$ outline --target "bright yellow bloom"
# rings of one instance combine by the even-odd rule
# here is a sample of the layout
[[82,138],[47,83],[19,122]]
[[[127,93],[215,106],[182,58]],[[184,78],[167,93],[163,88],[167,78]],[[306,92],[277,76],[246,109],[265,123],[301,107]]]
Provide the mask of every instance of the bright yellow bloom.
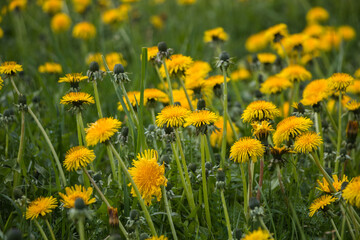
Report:
[[156,120],[156,122],[157,126],[162,127],[166,126],[167,127],[180,127],[184,125],[186,117],[190,114],[189,110],[181,106],[168,106],[164,108],[163,108],[161,112],[157,115]]
[[288,35],[287,26],[286,24],[281,23],[276,25],[275,25],[267,29],[264,36],[267,42],[269,43],[273,42],[276,36],[279,35],[286,36]]
[[253,138],[247,137],[243,137],[238,140],[238,141],[234,143],[230,150],[230,159],[234,161],[234,162],[243,163],[248,162],[251,157],[253,161],[256,162],[258,157],[262,157],[264,155],[265,149],[265,148],[259,140]]
[[271,64],[275,62],[277,57],[275,54],[271,53],[259,53],[258,52],[257,57],[260,63],[267,64]]
[[20,65],[13,61],[9,61],[7,62],[3,62],[0,67],[0,74],[13,75],[14,75],[19,72],[23,71],[22,65]]
[[4,33],[1,27],[0,29],[0,39],[3,37]]
[[[180,54],[176,54],[171,56],[171,59],[167,59],[165,60],[169,74],[172,77],[180,76],[184,76],[189,67],[193,64],[193,61],[191,57],[185,56]],[[165,78],[166,76],[165,71],[163,65],[162,66],[160,69],[160,71],[161,75]]]
[[[337,192],[341,190],[341,187],[344,182],[348,182],[348,179],[346,175],[343,175],[342,179],[340,179],[339,180],[338,175],[334,174],[333,176],[332,174],[333,182],[332,184],[333,186]],[[329,187],[329,185],[325,178],[323,176],[322,181],[317,180],[319,187],[317,187],[317,189],[323,192],[327,193],[331,193],[331,191]]]
[[121,125],[120,121],[111,117],[107,118],[103,118],[99,119],[95,122],[90,124],[89,125],[87,129],[85,129],[86,133],[86,141],[89,147],[90,146],[94,146],[99,143],[102,143],[109,140],[113,135],[117,132]]
[[[105,58],[107,63],[110,70],[114,70],[113,69],[116,64],[121,64],[125,67],[127,66],[127,62],[124,58],[122,54],[117,52],[112,52],[107,54],[106,54]],[[102,58],[101,61],[102,63]]]
[[314,151],[323,143],[322,139],[320,135],[314,132],[307,132],[303,133],[296,138],[294,145],[294,150],[299,153],[309,153]]
[[251,124],[253,128],[252,131],[254,137],[259,140],[266,139],[269,135],[270,133],[274,131],[274,130],[271,125],[268,121],[264,121],[260,122],[255,122]]
[[317,80],[314,80],[309,83],[305,88],[303,92],[303,98],[300,102],[306,106],[309,105],[311,106],[316,104],[328,98],[332,93],[332,92],[328,85],[328,81],[325,79],[321,79]]
[[360,102],[357,102],[356,100],[352,100],[348,102],[347,102],[345,106],[349,111],[358,111],[356,110],[360,109]]
[[60,64],[52,62],[47,62],[44,64],[39,66],[38,70],[41,74],[42,73],[59,74],[62,73],[62,66]]
[[[174,91],[173,89],[173,96],[175,104],[176,102],[180,103],[181,106],[189,110],[191,109],[191,108],[188,101],[186,97],[185,91],[182,89],[178,89],[180,90],[175,89]],[[192,106],[197,106],[197,100],[194,96],[194,91],[188,89],[187,92],[191,101]],[[205,99],[206,102],[210,99],[205,95],[209,93],[208,92],[207,90],[203,96]]]
[[95,103],[94,99],[90,94],[82,92],[70,92],[65,95],[64,95],[60,101],[60,104],[68,105],[71,104],[75,107],[79,107],[83,105],[84,104],[93,104]]
[[[359,96],[360,92],[360,80],[354,80],[353,84],[351,85],[347,88],[347,92],[353,93],[354,94],[358,94]],[[360,72],[359,73],[360,75]]]
[[342,192],[342,196],[346,201],[352,205],[357,207],[360,208],[360,178],[359,176],[354,178],[351,181]]
[[119,8],[112,9],[105,11],[102,15],[102,21],[106,24],[114,24],[121,23],[127,20],[128,20],[128,13],[131,8],[129,5],[123,4],[118,7]]
[[307,131],[313,124],[313,123],[309,118],[303,117],[289,116],[291,117],[286,118],[279,122],[273,135],[273,139],[276,146],[278,146],[285,141],[289,141],[291,139],[289,138],[294,138],[302,133]]
[[71,19],[70,18],[67,14],[63,13],[59,13],[55,15],[54,16],[51,20],[51,28],[53,32],[57,33],[61,33],[67,31],[70,27],[71,23]]
[[342,38],[343,40],[348,41],[354,39],[356,35],[356,33],[353,27],[345,25],[344,26],[340,26],[338,29],[338,33]]
[[25,9],[27,4],[27,0],[11,0],[11,1],[8,8],[10,12],[16,10],[23,10]]
[[74,8],[76,12],[81,13],[85,12],[86,9],[90,6],[91,2],[91,0],[72,0]]
[[312,25],[308,25],[303,31],[303,33],[309,36],[314,37],[318,37],[324,33],[324,27],[318,24],[310,24]]
[[240,240],[267,240],[272,239],[271,235],[266,231],[259,228],[259,229],[249,233],[243,238]]
[[162,17],[160,16],[162,15],[154,15],[150,17],[150,22],[153,26],[155,28],[159,30],[163,29],[164,27],[164,21]]
[[79,185],[75,185],[75,187],[67,187],[65,188],[66,194],[59,192],[59,194],[62,199],[60,201],[65,204],[64,205],[65,208],[74,208],[76,199],[80,198],[84,201],[85,205],[89,205],[95,202],[96,200],[95,198],[91,198],[91,195],[93,191],[93,188],[89,187],[87,190],[84,186]]
[[148,47],[147,50],[147,55],[148,61],[152,61],[155,60],[156,57],[158,52],[158,47],[156,46],[152,46],[154,47]]
[[44,216],[48,213],[51,213],[53,209],[55,209],[57,206],[57,200],[51,196],[49,197],[40,197],[30,203],[26,210],[26,219],[30,219],[33,220],[39,217],[39,215]]
[[0,75],[0,90],[1,90],[3,86],[3,82],[4,82],[2,78],[1,77]]
[[96,34],[96,29],[94,25],[92,23],[83,21],[79,23],[74,26],[72,34],[74,38],[82,39],[84,40],[88,40],[94,38]]
[[324,209],[326,206],[332,204],[330,203],[337,201],[335,200],[337,199],[330,195],[324,195],[314,200],[312,204],[310,205],[309,209],[310,211],[309,216],[311,217],[320,209]]
[[264,31],[254,34],[247,38],[245,45],[245,48],[250,52],[256,52],[265,49],[268,43],[267,39],[265,38],[266,32],[267,31]]
[[206,78],[211,70],[211,68],[210,64],[204,61],[194,61],[192,65],[186,70],[186,79],[192,79],[195,81],[199,79],[203,79]]
[[247,106],[243,113],[241,119],[245,122],[249,122],[267,120],[272,120],[276,117],[280,115],[280,111],[277,108],[273,103],[261,100],[259,100],[251,103]]
[[324,8],[320,7],[312,7],[308,12],[306,16],[306,19],[309,24],[312,24],[328,20],[329,16],[329,14]]
[[[163,163],[160,167],[157,162],[158,158],[158,154],[156,150],[145,150],[141,155],[140,152],[137,156],[137,160],[133,160],[133,167],[130,168],[129,171],[141,195],[145,202],[145,204],[150,205],[153,197],[156,197],[157,201],[160,201],[162,196],[161,186],[167,186],[167,180],[164,175],[165,171],[165,167]],[[134,197],[136,197],[135,189],[132,188],[131,192]]]
[[347,87],[353,84],[354,80],[352,76],[346,73],[335,73],[328,79],[330,88],[335,91],[342,91],[342,92],[346,91]]
[[186,117],[184,127],[186,127],[192,125],[196,127],[203,127],[201,126],[207,125],[214,124],[218,118],[218,116],[213,112],[206,110],[199,110],[191,113]]
[[245,80],[250,78],[251,76],[250,70],[249,72],[246,68],[239,67],[241,68],[239,68],[231,73],[230,77],[232,81]]
[[[140,92],[138,91],[131,91],[126,93],[130,102],[133,107],[136,107],[136,104],[139,104],[140,100]],[[123,96],[123,101],[125,104],[128,110],[130,110],[130,109],[126,100],[125,96]],[[123,111],[124,110],[123,107],[119,101],[118,104],[118,109],[119,111]],[[144,100],[144,105],[146,105],[147,101],[146,97]]]
[[360,78],[360,68],[359,68],[355,71],[354,75],[356,78]]
[[221,26],[217,28],[211,29],[204,32],[204,37],[203,39],[205,43],[216,42],[224,42],[228,40],[228,35]]
[[65,82],[68,83],[78,83],[82,81],[87,80],[88,78],[87,76],[83,76],[82,73],[69,73],[71,74],[66,74],[65,77],[60,77],[58,82],[61,83]]
[[291,65],[285,68],[278,74],[279,76],[287,78],[292,82],[299,81],[297,82],[309,80],[312,78],[312,74],[303,67],[299,65]]
[[260,91],[265,94],[276,94],[281,92],[289,88],[293,87],[293,85],[291,81],[286,78],[275,75],[267,78],[261,85]]
[[177,3],[180,5],[191,5],[197,2],[195,1],[197,0],[177,0]]
[[[220,147],[222,142],[223,132],[223,128],[224,120],[222,116],[219,116],[218,120],[214,123],[214,126],[218,129],[220,130],[216,131],[213,131],[210,136],[210,142],[213,147],[217,147],[216,146]],[[234,142],[234,132],[233,132],[230,124],[228,120],[227,122],[226,139],[228,144],[230,144]],[[236,132],[240,131],[239,130],[235,125],[234,127]]]
[[[164,103],[168,103],[169,101],[167,94],[162,91],[155,88],[144,89],[144,104],[152,101],[156,101]],[[140,99],[140,95],[138,101],[138,103]]]
[[159,236],[158,238],[158,236],[154,236],[150,238],[146,239],[147,240],[168,240],[168,238],[163,235]]
[[326,29],[324,34],[320,36],[319,40],[321,43],[319,46],[320,49],[325,51],[329,51],[333,49],[338,49],[340,45],[341,41],[341,37],[335,29],[331,27],[326,28]]
[[[214,75],[216,76],[212,76],[204,80],[205,81],[205,85],[212,88],[217,85],[220,85],[224,83],[224,76],[222,75]],[[227,77],[226,80],[228,83],[230,80],[230,78]]]
[[53,14],[58,12],[61,11],[61,10],[63,6],[63,0],[47,0],[43,3],[42,8],[42,10],[46,13],[48,13]]
[[83,146],[75,146],[77,147],[73,147],[67,151],[64,162],[63,164],[67,171],[71,171],[79,169],[81,167],[85,167],[94,160],[96,156],[95,157],[94,151],[87,148]]

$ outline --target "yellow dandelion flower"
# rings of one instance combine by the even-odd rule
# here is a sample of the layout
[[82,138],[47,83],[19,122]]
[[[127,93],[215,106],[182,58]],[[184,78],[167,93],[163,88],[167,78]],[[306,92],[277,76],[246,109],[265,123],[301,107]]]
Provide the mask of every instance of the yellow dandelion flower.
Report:
[[307,132],[303,133],[296,138],[294,145],[294,150],[299,153],[309,153],[314,151],[323,143],[322,139],[320,135],[314,132]]
[[42,10],[46,13],[54,14],[55,13],[60,12],[63,6],[63,0],[48,0],[44,2],[42,6]]
[[273,135],[273,139],[276,146],[278,146],[285,141],[289,141],[291,139],[289,138],[294,138],[302,133],[307,131],[313,124],[312,120],[308,119],[310,118],[302,117],[291,116],[284,119],[278,123],[275,131]]
[[109,24],[111,25],[121,23],[127,20],[128,20],[128,12],[130,9],[128,6],[122,5],[119,7],[114,9],[110,9],[106,11],[102,14],[102,20],[105,24]]
[[329,16],[329,14],[324,8],[320,7],[313,7],[307,12],[306,19],[309,24],[311,24],[321,22],[328,20]]
[[168,238],[163,235],[159,236],[154,236],[150,238],[145,239],[147,240],[168,240]]
[[73,5],[76,12],[81,13],[85,12],[86,9],[90,6],[91,2],[91,0],[72,0]]
[[293,86],[292,82],[286,78],[275,75],[267,78],[261,85],[260,91],[265,94],[276,94],[281,92],[289,88],[292,88]]
[[259,229],[249,233],[243,238],[240,240],[267,240],[272,239],[271,235],[266,231],[259,228]]
[[166,126],[167,127],[180,127],[184,125],[186,117],[190,114],[189,110],[181,106],[168,106],[164,108],[163,108],[161,112],[157,115],[156,120],[156,122],[157,126],[162,127]]
[[320,209],[325,209],[326,206],[331,204],[332,203],[336,201],[336,200],[337,199],[330,195],[324,195],[314,200],[312,204],[310,205],[309,209],[310,211],[309,216],[311,217]]
[[85,138],[88,145],[89,146],[94,146],[99,143],[102,143],[109,140],[113,135],[117,132],[121,125],[120,121],[111,117],[107,118],[103,118],[99,119],[95,122],[90,124],[89,125],[87,129],[85,129],[86,133],[86,137]]
[[[121,64],[125,67],[127,66],[127,62],[124,58],[122,54],[117,52],[113,52],[106,54],[105,58],[107,63],[110,70],[112,70],[116,64]],[[101,61],[102,63],[102,59],[101,57]]]
[[321,43],[319,46],[320,49],[325,51],[329,51],[335,48],[336,49],[338,49],[340,45],[341,41],[341,37],[338,33],[334,28],[329,27],[328,29],[327,27],[324,34],[320,36],[319,40]]
[[255,122],[251,124],[253,128],[252,131],[254,137],[259,140],[262,140],[267,138],[271,132],[275,131],[272,127],[270,123],[267,121],[264,121],[260,122]]
[[[189,110],[191,109],[191,108],[188,101],[186,97],[185,91],[182,89],[176,90],[178,89],[174,90],[173,89],[173,94],[174,102],[176,102],[180,103],[181,106]],[[197,106],[197,100],[194,96],[194,91],[187,89],[187,92],[191,101],[192,105],[193,106]],[[206,91],[203,96],[204,97],[207,104],[209,99],[206,94],[209,93]]]
[[90,94],[82,92],[71,92],[65,95],[64,95],[60,101],[60,104],[68,105],[70,104],[74,106],[75,107],[80,107],[84,104],[93,104],[95,103],[94,99]]
[[154,61],[156,57],[158,52],[158,47],[156,46],[152,46],[154,47],[148,47],[147,49],[147,53],[148,61]]
[[[145,150],[142,154],[138,154],[137,159],[133,161],[133,167],[130,168],[129,171],[141,195],[145,202],[145,204],[150,205],[153,198],[156,197],[157,201],[160,201],[162,196],[161,186],[167,186],[167,180],[164,175],[165,171],[165,167],[163,163],[161,166],[157,163],[158,158],[158,154],[156,150]],[[132,188],[131,192],[134,197],[136,197],[135,190]]]
[[360,78],[360,68],[359,68],[355,71],[354,75],[356,78]]
[[204,37],[203,39],[205,43],[216,42],[223,42],[227,41],[229,37],[227,33],[226,33],[222,27],[218,27],[218,28],[211,29],[204,32]]
[[251,103],[247,106],[242,115],[241,119],[245,122],[249,122],[267,120],[272,120],[276,117],[280,115],[280,111],[277,108],[273,103],[261,100],[259,100]]
[[311,106],[317,104],[322,101],[328,98],[332,93],[332,92],[328,85],[328,81],[325,79],[317,79],[319,80],[314,80],[309,83],[305,88],[303,92],[303,98],[300,102],[306,106],[309,105]]
[[213,112],[206,110],[199,110],[191,113],[185,118],[185,122],[184,127],[186,127],[192,125],[196,127],[201,127],[205,125],[207,125],[214,124],[218,118],[218,116]]
[[303,33],[309,36],[314,37],[318,37],[324,33],[324,27],[318,24],[310,24],[312,25],[308,25],[303,31]]
[[352,76],[348,74],[344,73],[335,73],[328,79],[330,88],[335,91],[346,91],[347,87],[353,84],[354,80]]
[[360,109],[360,102],[355,101],[357,100],[352,100],[348,102],[347,102],[345,106],[349,111],[356,111]]
[[309,53],[313,54],[311,55],[316,55],[316,54],[319,50],[320,42],[318,38],[313,37],[309,37],[305,39],[302,44],[304,54]]
[[23,71],[22,65],[20,65],[13,61],[9,61],[7,62],[3,62],[0,67],[0,74],[13,75],[14,75],[19,72]]
[[197,0],[177,0],[177,3],[180,5],[191,5],[197,2],[195,1]]
[[278,75],[282,77],[288,78],[291,82],[300,81],[298,82],[303,81],[310,80],[312,77],[311,73],[304,68],[303,66],[297,65],[290,65],[282,70]]
[[83,76],[82,73],[69,73],[71,74],[66,74],[65,77],[60,77],[58,82],[61,83],[65,82],[68,83],[72,84],[74,83],[78,83],[82,81],[87,80],[88,78],[87,76]]
[[348,41],[354,39],[356,35],[356,33],[353,27],[345,25],[344,26],[340,26],[338,29],[338,33],[341,37],[343,40]]
[[[155,88],[151,88],[149,89],[145,89],[144,92],[144,104],[146,101],[146,103],[154,101],[158,101],[164,103],[168,103],[169,101],[167,94],[162,91]],[[140,100],[140,95],[139,98]]]
[[277,56],[275,54],[271,53],[259,53],[258,52],[257,57],[260,63],[265,64],[273,64],[276,60]]
[[[219,116],[218,120],[214,123],[214,126],[220,130],[212,132],[210,136],[210,142],[213,147],[217,147],[216,146],[220,147],[222,142],[223,132],[223,128],[224,120],[222,116]],[[227,122],[227,126],[226,139],[228,144],[230,144],[234,142],[234,132],[233,132],[230,124],[228,120]],[[235,126],[234,125],[236,133],[237,132],[239,132],[239,129]]]
[[342,192],[342,196],[346,201],[352,205],[357,207],[360,208],[360,176],[353,178],[350,182]]
[[75,146],[77,147],[73,147],[67,151],[64,162],[64,167],[65,167],[67,171],[73,171],[78,169],[81,167],[85,167],[94,160],[96,156],[95,157],[94,151],[87,148],[83,146]]
[[[333,181],[332,186],[333,184],[333,186],[337,192],[341,190],[341,187],[344,182],[348,182],[348,179],[346,175],[343,175],[342,179],[339,179],[337,175],[335,174],[336,175],[332,175]],[[317,187],[317,189],[323,192],[327,193],[331,193],[331,191],[329,187],[329,185],[325,178],[323,176],[322,181],[318,180],[317,181],[319,187]]]
[[250,79],[251,75],[250,71],[245,68],[241,67],[240,68],[232,72],[230,76],[231,80],[237,82],[235,81]]
[[1,27],[0,29],[0,39],[3,37],[4,33]]
[[267,29],[264,36],[269,43],[273,42],[276,36],[277,37],[278,35],[287,36],[288,34],[287,25],[282,23],[275,25]]
[[157,30],[162,30],[164,27],[164,22],[163,18],[159,15],[154,15],[150,17],[150,22],[154,28],[159,29]]
[[265,39],[266,31],[263,31],[255,34],[254,34],[247,38],[245,45],[246,50],[250,52],[255,52],[263,50],[267,46],[268,42],[266,38]]
[[27,4],[27,0],[11,0],[11,1],[8,8],[10,12],[14,11],[15,10],[24,10],[26,8]]
[[347,92],[355,94],[358,94],[359,96],[360,92],[360,80],[354,80],[353,84],[351,85],[347,88]]
[[[224,76],[222,75],[214,75],[216,76],[212,76],[204,80],[206,85],[207,86],[212,88],[217,85],[220,85],[224,83]],[[230,78],[227,77],[226,80],[228,83],[230,80]]]
[[41,215],[41,216],[45,216],[47,213],[51,213],[53,209],[55,209],[57,206],[57,200],[51,196],[49,197],[40,197],[30,203],[26,210],[26,219],[30,219],[33,220],[37,218]]
[[[184,76],[187,70],[193,63],[193,61],[191,57],[185,56],[180,54],[176,54],[171,56],[171,59],[167,59],[165,60],[169,74],[172,77],[180,76]],[[166,76],[165,71],[163,65],[162,66],[160,69],[160,71],[161,75],[165,78]]]
[[70,27],[71,23],[71,19],[67,14],[63,13],[59,13],[55,15],[54,15],[51,20],[51,28],[53,32],[57,33],[61,33],[67,31]]
[[1,77],[0,75],[0,90],[1,90],[3,86],[3,82],[4,82],[2,78]]
[[[136,107],[136,104],[138,104],[140,100],[140,92],[138,91],[131,91],[126,93],[130,102],[133,107]],[[128,110],[130,110],[130,109],[126,100],[125,96],[123,96],[123,101],[125,104]],[[118,104],[118,109],[119,111],[123,111],[124,110],[123,107],[119,101]],[[146,105],[147,101],[146,97],[144,100],[144,104]]]
[[52,62],[47,62],[44,64],[39,66],[38,69],[39,72],[42,73],[58,74],[62,73],[62,66],[60,64]]
[[262,142],[258,140],[253,138],[247,137],[243,137],[238,140],[238,141],[234,143],[230,150],[230,159],[234,161],[234,162],[243,163],[248,162],[251,157],[253,161],[256,162],[258,158],[263,156],[265,151],[265,147],[260,143]]
[[84,186],[78,185],[73,186],[75,187],[66,187],[65,190],[66,194],[59,192],[59,194],[62,199],[60,201],[65,204],[64,205],[65,208],[74,208],[76,199],[80,198],[84,201],[85,205],[89,205],[95,202],[96,200],[95,198],[91,198],[91,195],[94,189],[90,187],[86,189]]
[[96,34],[96,28],[92,23],[83,21],[79,23],[74,26],[72,34],[74,38],[82,39],[84,40],[88,40],[94,38]]
[[210,64],[204,61],[194,61],[192,65],[186,70],[186,78],[197,79],[202,79],[206,78],[211,70],[212,70]]

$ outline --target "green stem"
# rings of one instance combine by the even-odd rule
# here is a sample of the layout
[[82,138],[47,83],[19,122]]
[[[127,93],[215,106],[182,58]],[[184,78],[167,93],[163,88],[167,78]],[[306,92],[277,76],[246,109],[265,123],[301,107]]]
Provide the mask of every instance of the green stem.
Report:
[[260,216],[259,215],[258,219],[262,227],[270,234],[270,232],[264,222],[262,217]]
[[168,89],[166,87],[165,82],[162,76],[161,75],[159,68],[156,64],[154,64],[155,68],[155,69],[160,80],[163,86],[165,91],[170,98],[170,95]]
[[122,91],[124,96],[129,109],[130,109],[130,111],[134,121],[135,121],[136,126],[140,127],[139,126],[139,122],[137,116],[131,103],[127,94],[124,84],[121,81],[120,83],[120,87]]
[[5,158],[9,157],[8,156],[9,140],[9,130],[7,124],[5,127],[6,134],[5,137]]
[[[321,136],[321,139],[323,139],[323,134],[321,118],[321,114],[318,112],[316,112],[315,115],[316,125],[316,129],[317,133]],[[324,144],[321,144],[320,147],[320,161],[322,166],[324,166]]]
[[84,240],[86,239],[85,235],[84,224],[84,219],[85,218],[81,217],[78,220],[78,228],[80,239],[80,240]]
[[100,197],[107,206],[107,208],[111,208],[111,205],[110,204],[98,186],[85,167],[82,167],[83,170],[86,174],[94,187],[98,193]]
[[102,113],[100,101],[99,96],[97,85],[97,83],[94,79],[93,83],[94,93],[96,106],[97,108],[99,118],[103,118],[103,114]]
[[81,131],[79,120],[79,116],[81,113],[79,112],[77,113],[76,114],[76,118],[77,128],[78,142],[79,146],[83,146]]
[[248,205],[249,201],[247,192],[248,192],[247,188],[246,177],[243,164],[241,163],[240,162],[240,166],[242,181],[243,186],[244,204],[244,213],[246,221],[246,224],[248,224],[249,218],[249,210]]
[[173,97],[172,88],[171,82],[169,74],[166,63],[165,59],[163,59],[163,64],[165,72],[168,85],[169,92],[170,104],[173,105],[174,103]]
[[56,240],[53,230],[48,220],[48,219],[45,218],[45,221],[48,228],[50,232],[51,238],[54,240]]
[[191,100],[189,96],[186,88],[184,82],[180,76],[179,80],[181,85],[183,89],[188,102],[190,107],[191,111],[194,111],[194,108],[192,104]]
[[202,133],[200,137],[201,143],[201,159],[202,177],[202,182],[204,198],[205,211],[206,219],[209,231],[211,232],[211,227],[212,229],[211,222],[211,218],[209,206],[208,197],[206,176],[205,159],[205,135],[203,134]]
[[220,167],[223,168],[224,168],[224,163],[226,155],[226,145],[227,127],[228,109],[228,98],[227,81],[227,77],[226,70],[223,70],[224,81],[223,98],[223,131],[221,149],[221,156]]
[[173,222],[170,208],[169,203],[167,197],[166,190],[164,186],[161,186],[162,191],[163,195],[164,204],[166,209],[167,215],[171,230],[173,237],[174,240],[176,240],[178,239],[177,236]]
[[327,115],[330,120],[332,127],[336,133],[338,130],[338,128],[336,124],[334,119],[333,118],[326,105],[323,101],[322,103],[323,105],[323,109],[325,109]]
[[342,239],[336,226],[332,218],[330,218],[330,220],[335,231],[337,236],[340,240]]
[[229,217],[228,213],[225,199],[224,195],[224,191],[222,188],[220,191],[222,204],[223,206],[224,212],[226,223],[228,234],[228,239],[231,240],[233,239],[232,234],[231,226]]
[[341,117],[342,113],[342,102],[341,104],[342,97],[342,93],[340,90],[339,94],[338,103],[338,128],[337,145],[336,160],[335,165],[335,169],[334,174],[338,174],[339,168],[340,160],[339,158],[341,145],[342,135],[341,129],[342,121]]
[[109,143],[109,145],[115,156],[117,158],[122,169],[129,180],[136,194],[141,207],[143,211],[147,222],[150,228],[151,232],[153,236],[157,236],[157,234],[152,220],[148,210],[138,189],[133,179],[124,163],[119,154],[111,143]]
[[44,231],[43,229],[36,219],[34,219],[34,222],[40,232],[40,233],[42,236],[44,240],[48,240],[47,236]]
[[109,159],[112,172],[114,181],[117,182],[118,182],[116,171],[116,167],[112,151],[111,152],[111,148],[107,143],[106,148],[107,146],[107,152]]
[[[23,161],[24,146],[25,142],[24,143],[25,131],[25,112],[23,111],[21,111],[21,128],[20,141],[18,153],[17,160],[17,162],[21,168],[23,173],[24,178],[25,176],[25,181],[27,182],[26,176],[27,178],[26,168]],[[18,174],[19,173],[15,172],[14,179],[15,179],[14,184],[14,190],[18,183]]]
[[330,190],[332,191],[330,192],[336,193],[336,189],[334,187],[332,183],[333,183],[332,179],[331,178],[324,169],[321,164],[316,153],[315,152],[311,152],[312,159],[313,159],[316,165],[320,171],[323,175],[327,182],[328,182]]

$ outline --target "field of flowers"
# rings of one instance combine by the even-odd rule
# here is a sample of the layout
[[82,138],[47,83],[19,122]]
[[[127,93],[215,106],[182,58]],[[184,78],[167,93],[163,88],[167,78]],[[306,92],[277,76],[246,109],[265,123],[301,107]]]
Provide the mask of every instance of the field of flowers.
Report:
[[358,34],[360,30],[360,2],[356,0],[222,0],[0,0],[0,226],[0,239],[12,240],[31,239],[57,240],[62,239],[99,240],[132,239],[151,240],[182,239],[280,240],[291,239],[360,239],[360,159],[358,137],[360,114],[360,47]]

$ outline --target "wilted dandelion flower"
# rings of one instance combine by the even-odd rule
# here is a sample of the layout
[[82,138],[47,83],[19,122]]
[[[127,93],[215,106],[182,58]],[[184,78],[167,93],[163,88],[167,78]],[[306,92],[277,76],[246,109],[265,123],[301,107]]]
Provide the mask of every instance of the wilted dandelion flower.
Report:
[[257,57],[260,63],[265,64],[271,64],[275,62],[277,57],[275,54],[271,53],[259,53],[258,52]]
[[254,34],[247,38],[246,42],[245,43],[245,48],[250,52],[255,52],[263,50],[267,46],[268,42],[266,38],[265,37],[266,31],[264,31]]
[[249,232],[244,238],[241,238],[241,240],[267,240],[272,239],[271,235],[266,231],[259,228],[258,230],[254,230],[253,232]]
[[322,22],[328,20],[329,16],[329,14],[324,8],[320,7],[313,7],[307,12],[306,19],[309,24],[312,24]]
[[304,68],[303,66],[297,65],[291,65],[285,68],[278,74],[279,76],[287,78],[292,82],[299,81],[297,82],[303,81],[310,80],[312,77],[311,73]]
[[[341,187],[344,182],[348,182],[348,179],[346,175],[343,175],[342,179],[341,179],[335,174],[333,175],[332,176],[333,180],[332,184],[335,189],[337,192],[341,190]],[[322,181],[317,180],[319,187],[317,187],[317,189],[323,192],[327,193],[331,193],[331,191],[329,187],[329,184],[323,176]]]
[[338,33],[341,37],[343,40],[348,41],[354,39],[356,35],[356,33],[353,27],[345,25],[344,26],[340,26],[338,29]]
[[252,131],[253,136],[257,138],[255,139],[262,140],[263,140],[267,138],[270,134],[270,133],[274,131],[274,130],[271,125],[268,121],[263,121],[261,122],[255,122],[251,124],[253,128]]
[[82,39],[84,40],[88,40],[94,38],[96,34],[96,29],[94,25],[92,23],[83,21],[79,23],[74,26],[72,34],[74,38]]
[[328,85],[328,81],[325,79],[321,79],[317,80],[314,80],[309,83],[305,88],[303,92],[303,98],[300,102],[306,106],[309,105],[311,106],[317,104],[322,101],[326,99],[330,96],[332,92]]
[[189,110],[181,106],[168,106],[164,108],[163,108],[161,112],[157,115],[156,120],[156,122],[157,126],[162,127],[179,127],[183,126],[185,122],[185,118],[190,114]]
[[246,80],[250,78],[251,76],[251,75],[250,71],[245,68],[241,67],[231,73],[230,77],[232,81]]
[[[176,54],[171,56],[171,59],[167,59],[165,60],[166,64],[170,77],[184,76],[188,68],[192,65],[193,61],[191,57],[185,56],[180,54]],[[162,66],[160,70],[161,74],[165,79],[166,76],[164,66]]]
[[94,99],[90,94],[82,92],[70,92],[63,96],[61,100],[60,99],[60,104],[68,105],[72,105],[71,110],[82,110],[84,104],[85,105],[93,104],[95,103]]
[[320,209],[325,209],[326,206],[331,204],[332,203],[336,201],[336,200],[337,199],[330,195],[324,195],[314,200],[312,204],[310,205],[309,209],[310,211],[309,216],[311,217]]
[[267,120],[272,120],[276,117],[280,115],[280,111],[277,108],[273,103],[261,100],[259,100],[251,103],[247,106],[242,115],[241,119],[245,122],[249,122]]
[[248,162],[251,157],[253,161],[256,162],[258,157],[262,157],[264,155],[265,149],[265,148],[259,140],[253,138],[247,137],[243,137],[238,140],[238,141],[234,143],[230,150],[230,159],[234,161],[234,162],[243,163]]
[[205,43],[216,42],[224,42],[228,40],[228,35],[221,26],[217,28],[211,29],[204,32],[204,37],[203,39]]
[[322,139],[320,135],[314,132],[307,132],[303,133],[296,138],[294,145],[294,150],[299,153],[310,153],[314,151],[323,143]]
[[352,85],[354,80],[352,76],[346,73],[335,73],[328,79],[330,88],[335,91],[342,91],[342,92],[346,91],[347,87],[351,85],[351,83]]
[[[160,201],[162,196],[161,186],[167,186],[167,180],[164,175],[165,171],[165,167],[163,163],[161,166],[157,163],[158,158],[158,154],[156,150],[146,150],[142,153],[137,155],[137,160],[133,160],[133,167],[130,168],[129,171],[141,195],[145,202],[145,204],[150,205],[153,197],[156,197],[157,201]],[[134,197],[136,197],[135,190],[132,188],[131,192]]]
[[59,200],[63,203],[65,208],[74,208],[76,199],[80,198],[84,201],[85,205],[89,205],[95,202],[95,198],[91,198],[91,195],[94,189],[90,187],[86,189],[84,186],[78,185],[76,185],[72,187],[67,187],[65,188],[66,194],[59,192],[60,197],[63,199]]
[[48,13],[53,14],[58,12],[61,11],[61,10],[63,6],[63,0],[47,0],[43,3],[42,8],[42,10],[46,13]]
[[289,141],[291,139],[289,138],[294,138],[302,133],[307,131],[313,124],[313,123],[310,118],[302,117],[291,116],[291,117],[286,118],[279,122],[273,135],[273,139],[276,146],[278,146],[285,141]]
[[71,23],[71,19],[67,14],[63,13],[59,13],[55,15],[54,15],[52,19],[51,20],[51,28],[53,32],[57,33],[61,33],[67,31],[70,27]]
[[[213,147],[217,146],[221,146],[223,134],[223,128],[224,120],[222,116],[219,116],[218,120],[214,123],[214,125],[218,131],[213,131],[210,136],[210,142]],[[227,126],[226,139],[228,144],[230,144],[234,142],[234,133],[228,120],[227,122]],[[239,131],[237,127],[235,126],[234,125],[236,133],[237,132]]]
[[9,61],[7,62],[3,62],[0,67],[0,74],[13,75],[14,75],[19,72],[23,71],[22,65],[20,65],[13,61]]
[[85,12],[85,11],[91,3],[91,0],[72,0],[73,5],[76,12],[81,13]]
[[44,216],[48,213],[51,213],[53,209],[55,209],[57,206],[57,200],[51,196],[49,197],[40,197],[30,203],[26,210],[26,219],[30,219],[33,220],[39,217],[40,216]]
[[39,66],[38,69],[39,72],[42,73],[58,74],[62,73],[62,66],[60,64],[52,62],[47,62],[44,64]]
[[111,117],[107,118],[103,118],[99,119],[95,122],[90,124],[89,125],[87,129],[85,129],[86,133],[86,137],[85,138],[88,145],[89,146],[94,146],[99,143],[102,143],[107,141],[117,132],[121,125],[120,121]]
[[198,128],[199,127],[201,127],[205,125],[209,125],[214,124],[218,117],[215,113],[208,110],[200,110],[192,112],[185,118],[185,122],[184,127],[186,127],[192,125]]
[[81,167],[85,167],[94,160],[96,156],[95,157],[94,151],[87,148],[83,146],[75,146],[77,147],[73,147],[67,151],[64,162],[64,166],[67,171],[71,171],[79,169]]
[[286,78],[275,75],[267,78],[261,85],[260,91],[265,94],[275,94],[280,93],[285,90],[292,87],[293,85],[291,81]]
[[352,205],[357,207],[360,208],[360,176],[353,178],[350,182],[342,192],[342,196],[346,201]]

